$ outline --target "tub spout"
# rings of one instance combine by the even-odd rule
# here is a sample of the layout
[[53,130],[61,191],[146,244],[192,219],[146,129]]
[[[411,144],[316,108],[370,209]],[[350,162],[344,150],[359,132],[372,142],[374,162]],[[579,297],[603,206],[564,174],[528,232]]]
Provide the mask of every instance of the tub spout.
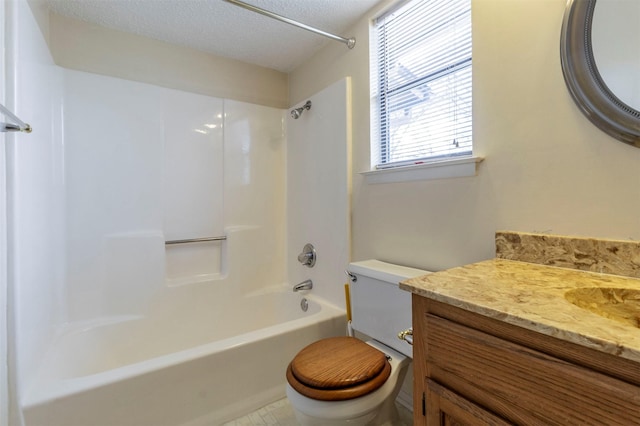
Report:
[[313,284],[311,279],[309,279],[297,284],[293,287],[293,291],[296,292],[302,290],[309,290],[313,288]]

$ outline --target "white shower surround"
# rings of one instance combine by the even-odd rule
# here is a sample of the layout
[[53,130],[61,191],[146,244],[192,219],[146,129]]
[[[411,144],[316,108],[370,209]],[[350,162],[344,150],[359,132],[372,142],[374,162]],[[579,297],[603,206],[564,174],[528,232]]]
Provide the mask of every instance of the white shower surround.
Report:
[[[286,167],[286,141],[283,126],[284,110],[178,91],[130,81],[80,72],[65,70],[65,175],[67,229],[66,310],[69,322],[82,321],[100,316],[145,314],[153,298],[165,291],[165,287],[206,280],[223,280],[231,274],[236,294],[242,294],[285,283],[286,217],[285,213]],[[241,247],[239,259],[230,257],[224,241],[165,246],[164,241],[226,235],[231,228],[234,232],[235,244]],[[230,270],[230,264],[239,261],[242,265],[236,270]]]
[[[343,305],[344,293],[343,284],[348,281],[345,273],[350,257],[350,247],[351,149],[351,81],[349,77],[336,82],[310,97],[313,106],[296,120],[288,118],[287,125],[287,243],[288,279],[294,283],[309,279],[322,284],[314,288],[315,293],[337,304]],[[317,265],[312,268],[303,267],[295,260],[306,243],[313,243],[317,253]],[[301,107],[306,100],[294,106]]]
[[[287,246],[289,239],[314,237],[297,228],[287,229],[291,216],[308,214],[308,210],[296,207],[302,196],[287,184],[292,172],[286,165],[317,161],[313,151],[288,152],[285,130],[288,111],[193,94],[56,67],[49,56],[29,7],[23,2],[15,2],[9,9],[19,24],[12,34],[24,59],[14,58],[17,113],[25,112],[35,130],[28,144],[23,139],[10,146],[16,164],[10,174],[15,217],[20,218],[15,236],[21,242],[14,265],[20,285],[15,288],[11,338],[15,343],[10,368],[18,370],[12,391],[22,413],[13,413],[12,424],[35,424],[54,417],[73,424],[73,414],[88,406],[108,422],[107,412],[144,424],[146,402],[167,407],[167,424],[214,423],[284,395],[284,377],[278,366],[304,345],[325,335],[343,334],[342,292],[343,270],[348,262],[348,223],[329,230],[335,221],[314,222],[336,238],[333,247],[321,242],[320,260],[314,271],[314,297],[323,308],[317,314],[297,320],[281,318],[282,324],[261,318],[238,336],[195,338],[211,321],[208,310],[220,311],[225,320],[218,328],[230,330],[235,318],[255,317],[237,307],[268,294],[279,294],[288,308],[298,309],[299,296],[289,292],[297,278],[287,272],[305,276],[309,271],[290,256],[299,249]],[[103,325],[130,318],[130,324],[178,324],[191,315],[192,346],[169,354],[152,352],[101,371],[70,373],[84,355],[75,350],[103,333]],[[149,391],[180,383],[182,390],[195,389],[198,378],[214,364],[219,369],[223,358],[224,373],[242,370],[242,359],[270,372],[271,379],[246,400],[217,412],[212,402],[196,408],[200,397],[185,400]],[[335,155],[339,163],[347,165],[346,107],[348,83],[345,79],[328,89],[336,101],[327,109],[315,108],[315,115],[333,132],[303,138],[300,146],[319,146],[325,137],[344,141]],[[186,194],[167,185],[181,179],[196,181],[203,175],[224,193],[213,202],[218,211],[216,223],[205,223],[208,216],[196,216],[182,223],[173,220],[194,210],[174,201]],[[348,190],[337,193],[324,189],[336,181],[306,173],[307,187],[327,213],[343,209],[341,217],[347,219]],[[222,232],[228,241],[164,249],[171,222],[178,232],[183,225],[194,226],[185,237]],[[223,174],[208,174],[211,163],[196,164],[184,158],[172,163],[174,175],[167,174],[167,163],[173,160],[180,144],[191,147],[191,160],[201,161],[215,153],[223,153]],[[171,339],[169,327],[145,334],[139,345]],[[216,381],[215,390],[222,396],[235,385],[230,375]],[[51,360],[66,353],[56,370],[66,372],[58,377],[42,374],[54,365]],[[215,125],[215,118],[225,119],[223,133],[203,124]],[[120,327],[117,336],[130,336],[136,328]],[[204,144],[195,129],[212,131]],[[73,345],[69,337],[80,328],[85,330]],[[191,188],[201,196],[207,197],[206,188]],[[248,351],[243,359],[233,348]],[[251,337],[256,345],[238,343]],[[139,387],[142,382],[156,384],[150,388]],[[191,371],[191,383],[181,372]],[[120,412],[125,397],[128,411]],[[109,345],[105,346],[104,358],[109,358]],[[325,91],[317,97],[321,106]],[[264,355],[256,364],[256,354]]]

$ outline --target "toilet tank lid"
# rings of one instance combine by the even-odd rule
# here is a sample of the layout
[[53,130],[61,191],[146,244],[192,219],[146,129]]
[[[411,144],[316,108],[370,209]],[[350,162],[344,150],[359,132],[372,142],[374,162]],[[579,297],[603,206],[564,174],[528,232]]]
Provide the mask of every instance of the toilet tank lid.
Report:
[[354,274],[368,277],[380,280],[380,281],[393,283],[397,284],[401,281],[430,273],[429,271],[403,266],[388,263],[373,259],[349,263],[349,272]]

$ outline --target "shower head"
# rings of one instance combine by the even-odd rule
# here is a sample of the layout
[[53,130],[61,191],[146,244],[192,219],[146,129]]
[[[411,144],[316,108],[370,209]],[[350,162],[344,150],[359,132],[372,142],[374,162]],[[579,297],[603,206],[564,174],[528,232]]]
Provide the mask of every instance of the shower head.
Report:
[[298,119],[302,114],[304,110],[308,110],[310,109],[312,104],[310,100],[308,100],[302,107],[296,108],[291,111],[291,115],[294,119]]

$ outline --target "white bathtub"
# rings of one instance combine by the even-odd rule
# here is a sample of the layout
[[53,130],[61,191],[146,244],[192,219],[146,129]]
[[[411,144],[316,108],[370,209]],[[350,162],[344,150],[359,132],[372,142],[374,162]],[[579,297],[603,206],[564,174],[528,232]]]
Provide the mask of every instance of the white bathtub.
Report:
[[213,305],[198,299],[179,308],[179,303],[161,306],[145,317],[114,317],[67,329],[57,338],[44,358],[41,370],[34,379],[21,402],[26,425],[138,425],[216,425],[245,414],[284,396],[286,365],[303,346],[323,337],[344,334],[345,311],[309,295],[309,309],[304,313],[300,307],[302,295],[288,291],[279,291],[227,301]]

